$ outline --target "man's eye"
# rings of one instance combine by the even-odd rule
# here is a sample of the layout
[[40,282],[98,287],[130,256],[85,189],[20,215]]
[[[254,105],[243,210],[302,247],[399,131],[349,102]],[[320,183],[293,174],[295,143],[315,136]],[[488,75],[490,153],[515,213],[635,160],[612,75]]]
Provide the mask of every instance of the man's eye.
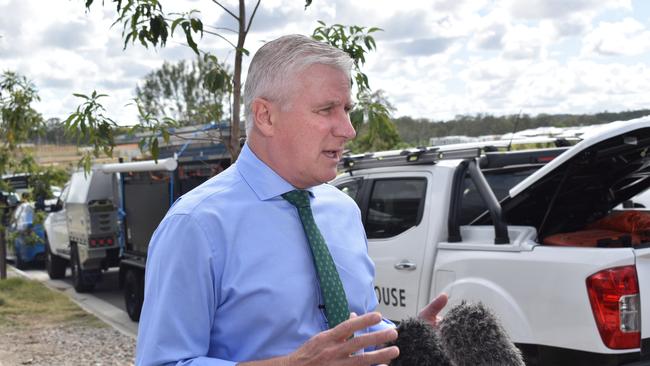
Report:
[[317,112],[320,114],[326,115],[330,113],[332,109],[332,107],[328,107],[320,109]]

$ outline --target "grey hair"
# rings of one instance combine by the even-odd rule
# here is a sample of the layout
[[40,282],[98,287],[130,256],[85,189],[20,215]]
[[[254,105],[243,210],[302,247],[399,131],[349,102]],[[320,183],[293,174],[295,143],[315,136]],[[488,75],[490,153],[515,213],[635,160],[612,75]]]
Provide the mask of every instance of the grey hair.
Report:
[[347,53],[332,46],[301,35],[294,34],[281,37],[265,44],[256,52],[249,66],[247,78],[245,83],[244,102],[246,121],[246,132],[248,136],[254,124],[252,109],[252,103],[254,99],[261,98],[284,103],[288,97],[289,88],[294,76],[310,66],[317,64],[327,65],[342,70],[350,80],[350,71],[353,61]]

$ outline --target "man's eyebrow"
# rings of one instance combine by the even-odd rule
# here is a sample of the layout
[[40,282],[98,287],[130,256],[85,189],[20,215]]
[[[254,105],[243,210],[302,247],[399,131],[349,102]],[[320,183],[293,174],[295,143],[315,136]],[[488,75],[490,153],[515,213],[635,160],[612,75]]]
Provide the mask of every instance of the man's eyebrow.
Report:
[[330,101],[323,102],[316,105],[312,108],[315,110],[331,107],[341,106],[342,105],[347,108],[350,108],[354,107],[355,103],[351,102],[345,102],[345,103],[338,101],[334,100],[330,100]]

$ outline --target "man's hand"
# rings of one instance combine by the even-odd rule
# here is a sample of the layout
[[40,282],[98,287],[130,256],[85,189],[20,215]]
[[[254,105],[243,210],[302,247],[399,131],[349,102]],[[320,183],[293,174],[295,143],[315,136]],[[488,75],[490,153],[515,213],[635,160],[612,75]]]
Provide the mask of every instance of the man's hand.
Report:
[[426,321],[435,327],[441,319],[438,314],[446,305],[448,301],[448,297],[446,293],[442,293],[428,304],[419,314],[418,317]]
[[365,329],[380,322],[382,318],[376,311],[359,316],[352,315],[350,319],[329,330],[321,332],[310,339],[294,352],[286,356],[267,360],[239,363],[239,366],[365,366],[380,364],[387,364],[399,355],[399,349],[395,346],[383,348],[371,352],[356,354],[356,352],[372,346],[380,346],[397,338],[397,331],[393,328],[366,334],[352,338],[355,332]]
[[372,312],[357,317],[353,315],[350,319],[329,330],[320,333],[313,337],[296,351],[288,356],[288,365],[294,366],[345,365],[357,365],[362,366],[388,363],[399,355],[398,347],[389,347],[366,353],[351,355],[358,351],[371,346],[379,346],[388,342],[393,341],[398,337],[395,329],[387,329],[351,338],[356,331],[363,330],[380,322],[382,318],[378,312]]

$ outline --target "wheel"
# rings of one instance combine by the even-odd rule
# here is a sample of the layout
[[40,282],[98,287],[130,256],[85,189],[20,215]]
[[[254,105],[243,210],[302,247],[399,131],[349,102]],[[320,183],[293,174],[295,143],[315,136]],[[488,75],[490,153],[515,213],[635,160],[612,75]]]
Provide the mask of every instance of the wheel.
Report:
[[124,296],[126,310],[130,318],[134,321],[139,321],[144,298],[144,287],[143,276],[140,271],[133,269],[128,269],[125,277]]
[[17,247],[15,254],[15,267],[20,270],[25,269],[26,265],[25,261],[22,258],[20,252]]
[[46,267],[48,275],[52,279],[60,279],[64,278],[67,266],[67,261],[64,259],[54,255],[51,251],[49,245],[46,245],[45,256]]
[[85,271],[81,267],[78,252],[77,246],[72,244],[71,249],[71,269],[73,282],[73,286],[77,292],[81,293],[86,292],[92,291],[95,286],[95,282],[86,275]]

